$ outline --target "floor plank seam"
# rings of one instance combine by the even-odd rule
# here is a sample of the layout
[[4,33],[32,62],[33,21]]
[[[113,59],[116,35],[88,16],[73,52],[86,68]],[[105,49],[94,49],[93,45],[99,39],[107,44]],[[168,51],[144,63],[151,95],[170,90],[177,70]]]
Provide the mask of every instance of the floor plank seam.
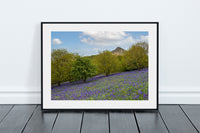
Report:
[[[200,130],[198,130],[198,126],[192,118],[190,113],[181,105],[179,104],[175,104],[178,106],[176,106],[180,113],[183,118],[184,116],[184,120],[187,120],[188,125],[190,125],[189,127],[195,132],[200,133]],[[36,111],[37,110],[38,110],[39,105],[35,105],[37,106],[32,106],[28,116],[26,117],[26,121],[25,119],[22,126],[21,126],[19,131],[22,133],[26,132],[26,127],[27,129],[28,125],[35,115]],[[167,120],[168,120],[164,113],[162,111],[164,110],[158,110],[158,116],[160,116],[160,123],[164,122],[162,123],[165,124],[161,126],[164,128],[166,128],[167,132],[170,133],[170,130],[173,131],[168,125],[170,125]],[[141,123],[139,115],[137,112],[131,111],[131,117],[132,115],[134,120],[135,118],[135,125],[137,131],[138,129],[138,133],[141,133],[143,130],[143,126],[141,126]],[[7,117],[11,114],[13,114],[13,110],[15,110],[16,104],[6,107],[6,112],[5,110],[1,118],[0,125],[2,125],[2,122],[6,120],[5,119],[7,120]],[[112,111],[107,110],[107,119],[105,116],[104,118],[109,122],[104,125],[107,128],[108,125],[108,129],[106,132],[110,133],[114,131],[113,128],[111,130],[112,124],[111,122],[112,118]],[[61,112],[56,112],[56,114],[54,114],[54,119],[53,117],[50,129],[51,132],[55,132],[55,127],[57,126],[59,119],[61,116]],[[79,125],[80,125],[77,130],[77,132],[82,133],[84,129],[83,129],[84,127],[83,122],[86,122],[84,118],[85,117],[86,117],[85,113],[83,110],[82,115],[80,113],[79,121]]]
[[84,116],[84,112],[82,112],[82,116],[80,128],[80,133],[82,132],[83,120]]
[[36,108],[37,110],[38,105],[37,104],[30,116],[23,128],[21,132],[22,133],[23,133],[28,123],[32,117],[35,112]]
[[165,123],[164,119],[161,114],[159,110],[158,112],[166,128],[168,132],[169,133],[170,133],[170,131],[168,127],[167,126],[166,121]]
[[135,115],[136,112],[132,112],[135,119],[135,120],[137,127],[139,133],[141,133],[138,122],[136,117],[136,113]]
[[109,133],[111,133],[110,122],[110,111],[108,111],[108,123]]
[[188,115],[187,114],[180,105],[178,105],[185,115],[192,125],[198,133],[199,133],[198,129],[196,127],[190,119]]
[[51,130],[52,133],[53,131],[53,129],[57,120],[59,113],[60,112],[57,112],[56,117],[53,123]]
[[6,114],[2,119],[0,122],[0,125],[1,123],[6,117],[8,115],[15,105],[12,105],[12,106]]

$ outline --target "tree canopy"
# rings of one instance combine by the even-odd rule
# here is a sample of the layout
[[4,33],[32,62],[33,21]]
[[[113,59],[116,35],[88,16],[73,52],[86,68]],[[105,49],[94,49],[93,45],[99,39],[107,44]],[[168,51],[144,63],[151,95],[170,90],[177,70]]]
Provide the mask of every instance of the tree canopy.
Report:
[[117,57],[116,55],[112,55],[112,53],[110,51],[106,50],[102,52],[99,52],[99,54],[96,58],[96,62],[98,69],[99,72],[102,73],[103,73],[107,76],[109,75],[116,70],[118,63],[117,65],[118,61],[117,63]]
[[60,86],[62,82],[71,82],[75,81],[82,80],[85,82],[90,77],[92,77],[99,74],[104,74],[107,76],[113,73],[117,72],[135,70],[139,70],[143,68],[147,68],[148,66],[148,44],[145,42],[139,42],[137,43],[132,45],[127,51],[123,50],[123,54],[117,55],[107,50],[101,51],[98,55],[94,55],[81,57],[77,54],[73,53],[69,53],[66,49],[56,49],[52,50],[51,55],[51,83]]
[[132,70],[137,69],[139,70],[143,68],[148,67],[148,47],[147,43],[143,42],[141,43],[137,43],[136,45],[132,45],[128,50],[128,51],[125,52],[124,59],[124,64],[126,68],[126,70]]
[[84,80],[82,81],[86,82],[87,78],[90,77],[94,76],[96,73],[96,69],[94,65],[93,65],[89,59],[81,57],[77,57],[77,58],[74,64],[73,65],[72,70],[71,70],[74,80]]
[[70,81],[72,80],[71,75],[71,70],[70,72],[74,59],[75,61],[75,55],[68,52],[66,51],[68,50],[62,49],[55,49],[57,50],[53,50],[51,56],[51,82],[53,83],[57,83],[59,87],[61,83],[62,82],[66,81]]

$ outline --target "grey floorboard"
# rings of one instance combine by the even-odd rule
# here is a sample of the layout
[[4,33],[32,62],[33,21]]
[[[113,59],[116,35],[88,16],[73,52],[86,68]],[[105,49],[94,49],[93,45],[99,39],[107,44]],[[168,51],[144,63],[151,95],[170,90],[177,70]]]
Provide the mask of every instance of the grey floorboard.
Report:
[[27,124],[23,132],[24,133],[50,133],[52,129],[53,125],[57,115],[57,113],[52,113],[42,112],[41,110],[41,106],[39,105],[34,112],[31,118]]
[[135,113],[137,122],[138,122],[138,126],[140,131],[140,133],[168,133],[168,131],[158,111],[153,112],[153,111],[151,112],[137,112]]
[[189,118],[194,125],[200,133],[200,105],[181,105],[181,107]]
[[85,112],[84,114],[82,126],[82,130],[81,133],[109,133],[109,129],[108,114],[107,112]]
[[12,109],[0,124],[0,133],[20,133],[24,130],[23,129],[30,118],[33,112],[36,107],[36,105],[15,105]]
[[57,118],[53,129],[53,133],[80,133],[81,124],[82,120],[82,112],[71,112],[67,111],[69,112],[61,112],[59,113]]
[[129,112],[125,111],[127,112],[111,112],[109,113],[110,119],[110,133],[138,133],[138,129],[137,126],[133,112]]
[[58,133],[120,133],[139,133],[168,133],[166,132],[175,133],[196,133],[200,131],[200,105],[159,105],[159,112],[148,111],[140,112],[133,113],[129,111],[110,111],[109,113],[105,111],[87,111],[83,113],[79,111],[69,111],[57,113],[57,112],[52,113],[42,112],[40,105],[0,105],[0,133],[51,133],[49,132]]
[[0,105],[0,122],[1,122],[11,109],[14,105]]
[[178,105],[160,105],[159,108],[161,115],[166,124],[168,129],[169,129],[170,133],[197,133],[196,129],[193,126],[190,122],[189,120],[181,109]]

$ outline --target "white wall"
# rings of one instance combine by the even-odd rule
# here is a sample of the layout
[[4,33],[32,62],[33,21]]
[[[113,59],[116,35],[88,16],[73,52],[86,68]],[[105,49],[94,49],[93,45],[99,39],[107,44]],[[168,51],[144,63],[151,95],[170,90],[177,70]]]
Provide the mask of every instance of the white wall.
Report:
[[98,21],[114,22],[127,21],[133,22],[138,21],[160,21],[160,64],[160,103],[200,103],[200,59],[199,61],[200,53],[200,7],[199,9],[200,1],[198,0],[123,0],[101,0],[97,1],[93,0],[34,0],[30,1],[26,0],[8,0],[0,2],[0,85],[0,103],[40,103],[40,86],[41,82],[40,71],[40,22],[45,21]]

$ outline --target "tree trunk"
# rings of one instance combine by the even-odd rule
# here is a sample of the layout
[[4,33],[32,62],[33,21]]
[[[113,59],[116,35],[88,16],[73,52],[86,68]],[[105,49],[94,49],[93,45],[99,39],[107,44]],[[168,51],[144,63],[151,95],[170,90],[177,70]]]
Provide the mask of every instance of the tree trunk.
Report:
[[69,73],[69,81],[71,84],[73,80],[73,76],[72,78],[71,73]]
[[59,87],[61,84],[59,80],[58,85]]
[[138,65],[138,69],[140,72],[141,69]]
[[69,77],[69,82],[72,83],[72,79],[73,78]]
[[87,77],[86,73],[83,78],[83,81],[86,82]]

